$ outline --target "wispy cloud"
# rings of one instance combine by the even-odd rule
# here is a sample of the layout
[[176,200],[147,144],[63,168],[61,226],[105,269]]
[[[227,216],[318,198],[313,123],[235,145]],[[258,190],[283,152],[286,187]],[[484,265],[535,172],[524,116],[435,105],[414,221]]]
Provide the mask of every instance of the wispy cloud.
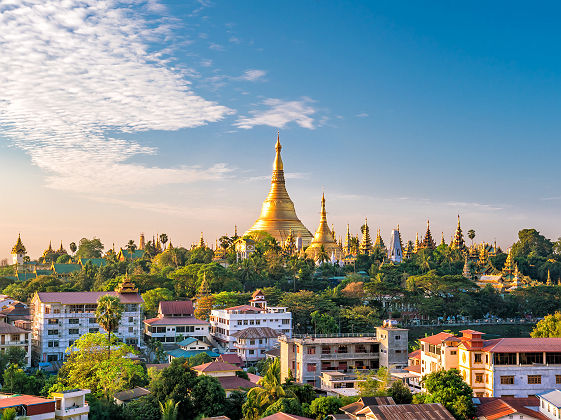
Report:
[[155,154],[157,149],[144,146],[133,140],[120,139],[118,132],[133,133],[149,130],[173,130],[204,125],[221,119],[233,111],[196,95],[191,89],[186,72],[174,67],[169,57],[164,58],[162,53],[151,50],[152,42],[166,36],[166,24],[143,18],[142,11],[154,13],[163,9],[157,0],[136,3],[133,11],[130,2],[86,0],[13,0],[8,3],[0,3],[0,48],[2,56],[0,63],[0,132],[30,156],[33,163],[48,173],[48,186],[82,192],[89,189],[108,191],[129,189],[141,182],[150,185],[221,178],[231,170],[221,164],[210,168],[182,167],[173,169],[144,166],[130,163],[130,158],[140,154]]
[[357,114],[356,117],[361,118],[365,118],[369,116],[369,114],[364,112]]
[[254,69],[249,69],[251,70],[246,70],[242,75],[237,78],[238,80],[255,81],[262,80],[266,75],[266,71],[262,70]]
[[268,109],[255,110],[249,112],[250,116],[242,116],[236,121],[234,125],[240,128],[249,129],[259,125],[265,125],[277,128],[282,128],[291,123],[295,123],[301,127],[310,129],[314,129],[316,126],[313,116],[317,111],[312,105],[314,101],[306,97],[302,97],[300,100],[286,101],[279,99],[271,98],[263,100],[263,104]]

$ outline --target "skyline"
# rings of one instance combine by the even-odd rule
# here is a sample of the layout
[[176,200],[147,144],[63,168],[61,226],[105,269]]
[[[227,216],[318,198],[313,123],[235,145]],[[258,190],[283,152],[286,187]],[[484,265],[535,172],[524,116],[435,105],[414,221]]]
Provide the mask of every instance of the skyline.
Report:
[[456,215],[461,214],[463,230],[475,229],[476,241],[497,242],[504,250],[513,243],[520,228],[535,228],[554,241],[561,235],[561,191],[555,177],[561,127],[561,58],[551,52],[561,39],[555,20],[561,6],[551,1],[527,9],[523,3],[452,5],[337,4],[324,7],[315,3],[287,2],[277,8],[254,2],[240,4],[193,2],[77,2],[15,0],[0,7],[0,86],[0,172],[4,181],[5,202],[0,223],[0,256],[7,257],[20,232],[30,255],[39,257],[51,239],[53,244],[77,242],[83,237],[99,236],[106,248],[138,238],[139,234],[167,233],[175,245],[189,246],[203,231],[208,242],[225,233],[244,232],[257,218],[269,185],[276,133],[280,129],[288,190],[300,219],[313,234],[318,225],[321,195],[325,190],[329,226],[334,225],[337,237],[344,234],[348,222],[356,235],[366,216],[372,233],[380,227],[385,242],[398,223],[405,241],[424,234],[428,218],[437,243],[443,230],[446,243],[456,227]]

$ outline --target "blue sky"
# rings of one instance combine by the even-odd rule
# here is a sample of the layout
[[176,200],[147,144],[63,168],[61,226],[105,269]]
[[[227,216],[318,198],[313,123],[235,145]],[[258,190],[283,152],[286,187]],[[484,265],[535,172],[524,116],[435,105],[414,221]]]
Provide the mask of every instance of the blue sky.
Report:
[[167,232],[175,244],[189,245],[203,232],[210,241],[238,226],[241,233],[253,223],[267,192],[277,128],[281,133],[288,189],[301,219],[312,232],[317,228],[321,191],[325,190],[329,221],[340,235],[348,222],[355,233],[366,215],[372,229],[381,228],[385,240],[398,223],[406,240],[424,232],[428,217],[435,237],[449,240],[460,212],[464,229],[475,228],[478,240],[497,241],[505,248],[513,242],[519,229],[533,226],[552,239],[560,236],[561,191],[556,177],[561,145],[561,65],[558,3],[489,2],[421,4],[417,2],[233,2],[109,1],[13,0],[0,6],[0,101],[0,164],[5,200],[0,221],[0,255],[7,255],[18,231],[34,257],[51,241],[68,243],[83,236],[99,236],[107,246],[122,244],[141,233]]

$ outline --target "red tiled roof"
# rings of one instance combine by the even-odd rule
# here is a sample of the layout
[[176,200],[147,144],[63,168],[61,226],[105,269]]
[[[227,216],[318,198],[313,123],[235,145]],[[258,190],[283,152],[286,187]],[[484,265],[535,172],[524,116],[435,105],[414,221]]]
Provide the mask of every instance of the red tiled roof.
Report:
[[537,397],[519,398],[512,397],[492,398],[483,398],[480,399],[481,404],[476,407],[478,417],[487,420],[494,420],[499,419],[505,416],[517,413],[524,414],[540,420],[547,420],[548,417],[528,407],[539,407],[539,400]]
[[442,343],[443,340],[450,337],[454,337],[454,335],[449,333],[443,332],[438,333],[438,334],[427,337],[421,338],[420,341],[423,342],[434,345],[438,345]]
[[415,373],[421,373],[421,365],[414,365],[412,366],[408,366],[404,368],[404,370]]
[[229,363],[220,362],[214,361],[215,362],[210,362],[193,367],[192,369],[196,370],[200,372],[210,372],[233,371],[240,371],[241,369]]
[[263,291],[262,293],[261,289],[257,289],[257,290],[253,292],[252,297],[253,298],[254,298],[258,295],[263,295],[264,297]]
[[242,388],[253,388],[258,386],[254,383],[241,377],[235,376],[222,376],[217,378],[221,385],[224,390],[234,390]]
[[308,418],[291,414],[287,414],[282,412],[278,412],[274,414],[266,417],[264,417],[260,420],[311,420]]
[[375,420],[393,420],[397,419],[404,420],[454,420],[454,418],[445,407],[438,403],[432,403],[428,404],[411,404],[391,405],[369,406],[359,412],[359,413],[363,414],[363,411],[367,410],[364,414],[371,413],[371,414]]
[[140,294],[134,293],[129,293],[119,294],[115,292],[109,292],[104,291],[100,292],[37,292],[37,295],[40,301],[44,303],[78,304],[95,304],[99,298],[106,295],[117,296],[120,298],[121,303],[125,304],[130,303],[142,303],[144,302]]
[[561,352],[561,338],[500,338],[502,339],[485,340],[483,350],[494,353],[504,353],[527,352]]
[[220,355],[216,360],[216,361],[228,363],[236,365],[237,364],[243,364],[243,361],[239,355],[235,353],[227,353]]
[[279,337],[279,333],[273,329],[269,327],[251,327],[238,331],[232,334],[232,336],[241,339],[254,339],[271,338],[275,338]]
[[257,384],[257,382],[263,377],[261,376],[247,372],[248,377],[250,382]]
[[209,325],[209,322],[192,317],[165,317],[161,318],[157,317],[145,320],[144,319],[144,323],[150,325]]
[[227,311],[231,311],[233,310],[246,312],[244,311],[256,311],[260,312],[265,310],[263,309],[264,308],[254,307],[250,305],[240,305],[238,306],[231,307],[224,309]]
[[29,395],[19,395],[0,399],[0,409],[18,406],[23,405],[27,406],[39,404],[50,403],[54,403],[54,400],[47,399]]
[[463,334],[480,335],[484,335],[485,333],[478,331],[470,329],[465,329],[467,330],[462,330],[459,332]]
[[417,359],[421,359],[421,350],[419,349],[409,353],[408,357],[410,358]]
[[188,315],[193,315],[194,311],[192,301],[188,300],[189,301],[161,301],[159,304],[159,313],[162,313],[164,315],[171,315],[175,314]]
[[0,334],[11,334],[26,333],[30,333],[30,331],[26,330],[4,322],[0,322]]

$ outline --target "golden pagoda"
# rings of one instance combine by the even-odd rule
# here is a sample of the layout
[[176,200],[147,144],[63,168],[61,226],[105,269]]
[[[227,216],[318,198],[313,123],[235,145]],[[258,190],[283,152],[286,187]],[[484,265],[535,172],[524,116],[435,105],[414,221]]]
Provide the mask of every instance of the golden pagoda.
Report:
[[204,239],[203,232],[201,232],[200,241],[199,239],[198,247],[203,248],[205,248],[206,247]]
[[58,254],[62,255],[67,254],[67,251],[63,248],[63,244],[61,240],[60,248],[57,251]]
[[446,244],[444,238],[444,234],[442,231],[441,240],[440,246],[446,246]]
[[12,250],[12,254],[26,254],[26,249],[21,240],[21,236],[19,233],[18,238],[16,244],[13,246]]
[[374,248],[378,247],[379,248],[383,250],[387,249],[386,248],[383,240],[381,236],[381,230],[379,229],[377,229],[377,234],[376,239],[374,244]]
[[371,239],[369,233],[369,229],[367,221],[367,218],[365,218],[365,222],[364,229],[362,233],[362,239],[360,243],[359,250],[360,253],[363,254],[370,255],[372,251],[373,247]]
[[548,269],[547,279],[546,284],[548,286],[552,286],[553,284],[551,279],[550,270]]
[[310,246],[306,250],[306,255],[307,257],[316,261],[321,257],[322,252],[326,254],[329,260],[334,259],[338,261],[341,259],[343,253],[341,248],[334,238],[332,231],[329,228],[327,223],[324,194],[322,193],[320,222]]
[[352,239],[350,232],[349,224],[347,224],[347,230],[345,238],[344,247],[343,247],[345,255],[349,255],[353,254],[353,250]]
[[416,238],[414,244],[412,253],[413,252],[415,255],[419,250],[421,245],[419,241],[419,236],[417,231],[416,236]]
[[406,259],[410,258],[413,253],[414,247],[413,243],[411,240],[407,242],[407,246],[404,248],[403,255],[405,259]]
[[278,134],[275,150],[276,151],[271,182],[271,187],[268,195],[263,204],[260,216],[254,224],[243,236],[258,231],[265,231],[275,238],[278,242],[283,243],[292,229],[294,236],[301,238],[303,246],[308,246],[314,237],[298,218],[295,211],[294,205],[287,192],[285,182],[283,164],[281,156],[281,149],[280,138]]
[[422,249],[428,249],[432,250],[436,248],[436,246],[431,234],[430,229],[430,223],[428,219],[427,221],[427,230],[421,246]]
[[292,229],[291,229],[288,236],[285,241],[283,245],[283,248],[285,252],[289,255],[294,255],[296,251],[296,243]]
[[456,249],[461,251],[465,250],[466,247],[462,231],[460,224],[460,217],[458,213],[458,221],[456,230],[452,241],[450,245],[452,249]]
[[138,293],[138,289],[135,285],[133,281],[129,279],[128,272],[121,284],[116,287],[115,292],[120,293],[118,294],[134,293]]

